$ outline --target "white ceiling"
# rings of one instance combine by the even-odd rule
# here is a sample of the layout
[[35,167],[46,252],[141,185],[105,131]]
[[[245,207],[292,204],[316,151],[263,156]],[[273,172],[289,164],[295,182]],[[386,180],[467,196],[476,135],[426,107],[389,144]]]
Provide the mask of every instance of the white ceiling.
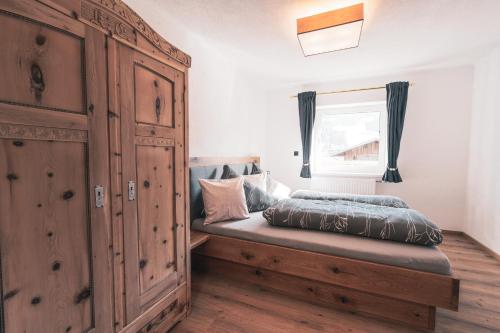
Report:
[[[394,72],[469,63],[476,57],[500,42],[500,0],[285,0],[124,0],[145,19],[155,18],[153,26],[169,38],[158,25],[166,21],[172,21],[200,37],[229,56],[247,71],[285,83],[336,80]],[[296,19],[363,1],[365,5],[365,20],[359,48],[308,57],[303,56],[296,34]],[[182,49],[184,45],[176,45]]]

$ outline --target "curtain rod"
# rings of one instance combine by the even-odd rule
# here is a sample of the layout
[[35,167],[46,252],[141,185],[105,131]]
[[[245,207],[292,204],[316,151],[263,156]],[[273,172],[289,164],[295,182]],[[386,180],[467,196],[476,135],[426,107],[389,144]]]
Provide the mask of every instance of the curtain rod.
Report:
[[[328,95],[342,93],[353,92],[366,91],[375,90],[386,89],[386,86],[384,85],[385,86],[368,87],[364,88],[350,89],[345,90],[341,90],[326,92],[321,92],[315,94],[317,95]],[[290,96],[290,98],[296,98],[299,96],[297,95],[292,95],[294,96]],[[409,83],[409,86],[413,86],[415,84],[413,83]]]

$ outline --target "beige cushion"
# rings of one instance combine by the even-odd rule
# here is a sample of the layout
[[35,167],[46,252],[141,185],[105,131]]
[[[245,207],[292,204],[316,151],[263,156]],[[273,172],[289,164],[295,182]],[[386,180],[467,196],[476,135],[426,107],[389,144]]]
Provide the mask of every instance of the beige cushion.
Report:
[[230,220],[239,220],[248,218],[249,216],[244,189],[244,178],[240,176],[236,178],[219,180],[198,179],[202,190],[202,194],[206,216],[204,223],[205,225],[216,222]]
[[261,174],[245,175],[243,176],[245,181],[246,181],[250,184],[261,189],[262,191],[266,192],[266,182],[267,184],[266,178],[267,178],[265,173],[259,173]]

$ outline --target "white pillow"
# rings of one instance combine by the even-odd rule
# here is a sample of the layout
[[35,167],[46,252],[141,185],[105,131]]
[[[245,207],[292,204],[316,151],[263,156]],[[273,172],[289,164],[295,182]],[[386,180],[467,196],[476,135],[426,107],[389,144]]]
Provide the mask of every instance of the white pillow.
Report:
[[290,188],[274,179],[270,176],[268,176],[267,179],[267,193],[272,196],[278,199],[282,199],[289,198],[291,192]]
[[245,181],[246,181],[251,185],[252,185],[261,189],[262,191],[267,192],[267,180],[266,182],[267,177],[266,173],[259,173],[261,174],[245,175],[243,176]]

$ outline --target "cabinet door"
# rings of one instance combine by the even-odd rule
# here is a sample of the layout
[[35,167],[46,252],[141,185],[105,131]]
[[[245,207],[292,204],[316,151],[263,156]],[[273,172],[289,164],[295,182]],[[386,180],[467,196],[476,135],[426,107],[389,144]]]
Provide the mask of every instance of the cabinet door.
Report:
[[[109,176],[107,169],[107,122],[104,35],[77,22],[65,22],[66,18],[54,12],[51,17],[76,28],[81,34],[67,33],[62,26],[55,28],[43,23],[0,12],[0,38],[3,50],[0,54],[0,70],[4,75],[0,79],[0,252],[1,313],[0,331],[5,333],[68,332],[112,332],[112,277],[110,267],[108,197],[104,191],[102,208],[97,208],[94,199],[94,187],[100,184],[106,190]],[[46,10],[34,1],[31,7],[35,13]],[[2,6],[16,6],[15,1],[3,1]]]
[[185,262],[184,147],[184,114],[183,110],[184,76],[181,72],[124,46],[119,46],[120,76],[121,137],[124,197],[123,202],[126,304],[126,318],[129,323],[153,304],[161,297],[172,291],[185,280]]

